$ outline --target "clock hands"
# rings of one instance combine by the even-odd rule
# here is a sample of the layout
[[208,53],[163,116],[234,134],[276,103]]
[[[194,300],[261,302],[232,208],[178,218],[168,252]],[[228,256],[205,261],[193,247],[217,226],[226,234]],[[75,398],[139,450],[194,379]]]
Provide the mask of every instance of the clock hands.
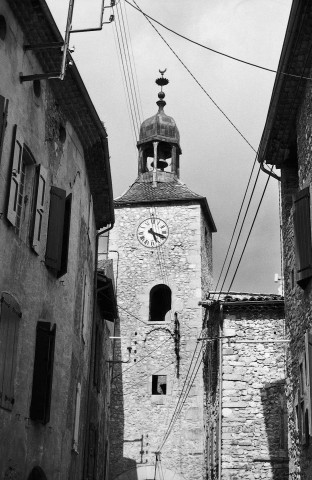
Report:
[[163,239],[167,238],[166,237],[165,235],[155,232],[151,227],[148,231],[148,233],[152,234],[154,238],[155,241],[160,241],[155,237],[157,236]]

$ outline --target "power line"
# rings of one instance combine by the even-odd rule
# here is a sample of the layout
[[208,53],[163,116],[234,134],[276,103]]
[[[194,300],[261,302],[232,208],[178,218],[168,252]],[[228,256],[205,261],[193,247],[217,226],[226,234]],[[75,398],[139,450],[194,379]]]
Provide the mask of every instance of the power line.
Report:
[[[200,357],[203,349],[203,344],[202,344],[193,368],[184,396],[180,403],[176,409],[173,415],[169,426],[166,432],[162,442],[159,448],[160,452],[166,442],[176,422],[179,417],[186,400],[189,394],[191,388],[193,384],[199,370],[202,360]],[[196,370],[195,374],[194,375],[195,368]]]
[[[257,183],[261,169],[260,166],[259,167],[256,178],[254,182],[253,188],[249,198],[248,204],[244,215],[238,235],[236,241],[228,266],[220,291],[222,291],[229,271],[233,260],[234,255],[236,251],[238,244],[242,231],[251,203]],[[242,205],[243,207],[243,202]]]
[[229,253],[234,237],[239,220],[246,197],[248,191],[252,176],[256,163],[257,159],[257,155],[254,161],[248,181],[240,208],[234,228],[228,248],[226,254],[221,270],[216,286],[215,290],[217,290],[223,272]]
[[186,65],[169,44],[153,24],[148,17],[140,8],[134,0],[133,1],[137,7],[145,17],[150,24],[164,42],[175,56],[178,60],[191,76],[202,90],[205,94],[220,112],[227,120],[237,132],[249,146],[255,153],[257,153],[255,149],[243,134],[236,126],[227,115],[221,108],[213,99],[211,96],[197,79]]
[[136,362],[132,365],[119,374],[113,377],[112,380],[113,380],[118,377],[119,377],[128,371],[146,358],[150,357],[151,354],[156,351],[160,347],[164,344],[170,340],[171,340],[171,336],[170,338],[167,338],[164,342],[160,343],[157,347],[149,352],[149,354],[143,357]]
[[[174,411],[166,431],[164,437],[165,438],[174,420],[176,413],[177,412],[183,395],[184,395],[185,389],[187,389],[187,383],[189,383],[188,377],[191,370],[191,369],[198,346],[198,341],[194,350],[193,353],[185,379],[183,384],[182,389],[178,398],[178,400]],[[191,377],[194,370],[194,367],[190,375]],[[160,451],[162,446],[161,444],[158,449]],[[202,346],[199,354],[200,355],[202,348]],[[195,363],[195,365],[197,361],[196,359]],[[203,333],[201,332],[200,336]]]
[[[252,230],[259,211],[265,192],[267,188],[268,183],[271,177],[269,176],[268,175],[267,179],[258,207],[254,216],[254,218],[247,237],[245,244],[235,271],[229,287],[228,290],[229,291],[230,291],[236,275],[242,259],[244,253],[250,236]],[[273,168],[273,166],[272,165],[271,172]]]
[[[165,29],[185,40],[207,50],[230,59],[253,67],[266,71],[273,73],[277,73],[277,70],[259,65],[230,55],[207,46],[200,43],[187,37],[168,27],[159,21],[142,11],[139,7],[134,5],[129,2],[129,0],[125,0],[130,6],[141,13],[145,16]],[[283,76],[288,76],[300,79],[312,80],[312,77],[305,77],[298,75],[285,72],[280,72]]]

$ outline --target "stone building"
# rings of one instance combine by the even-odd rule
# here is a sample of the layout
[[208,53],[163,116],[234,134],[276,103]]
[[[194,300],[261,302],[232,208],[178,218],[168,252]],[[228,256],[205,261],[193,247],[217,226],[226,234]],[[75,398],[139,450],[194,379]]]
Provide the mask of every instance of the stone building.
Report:
[[[95,458],[99,441],[99,417],[95,417],[90,398],[94,389],[95,374],[107,368],[99,354],[99,343],[95,331],[109,315],[113,315],[111,307],[103,307],[104,300],[94,287],[98,284],[99,290],[109,283],[107,273],[96,275],[98,230],[108,228],[114,221],[111,180],[106,132],[96,112],[74,63],[69,66],[64,81],[43,79],[60,70],[62,38],[44,0],[0,0],[0,9],[0,306],[0,478],[20,480],[98,478],[102,470],[102,458]],[[102,353],[107,343],[108,331],[102,337]],[[105,384],[95,386],[104,396]],[[95,298],[97,307],[93,308]]]
[[207,301],[201,303],[207,310],[204,341],[205,349],[204,359],[205,369],[206,432],[207,438],[206,451],[207,479],[238,480],[284,480],[288,479],[287,418],[285,388],[285,352],[286,344],[284,322],[284,302],[282,297],[272,295],[230,294],[209,293]]
[[[138,176],[127,192],[115,200],[116,224],[110,236],[110,248],[114,253],[118,270],[118,303],[120,323],[117,329],[116,349],[121,363],[117,364],[112,382],[110,480],[161,478],[178,480],[191,478],[195,480],[203,478],[204,424],[202,367],[202,353],[198,346],[197,339],[202,329],[202,308],[197,304],[212,286],[212,233],[216,231],[206,198],[192,192],[179,178],[181,149],[179,134],[175,121],[164,112],[164,94],[161,90],[157,103],[159,112],[142,123],[139,140],[137,144],[139,153]],[[192,383],[190,374],[194,366],[200,370]],[[161,87],[169,82],[162,77],[156,81]]]
[[267,118],[259,150],[259,159],[264,169],[269,170],[265,165],[275,165],[280,171],[283,250],[285,297],[285,308],[286,330],[290,340],[287,358],[287,397],[288,401],[290,442],[289,446],[290,466],[290,479],[312,479],[312,396],[310,391],[312,383],[311,352],[312,317],[312,289],[311,203],[312,159],[311,155],[312,127],[311,119],[312,91],[311,79],[312,75],[312,2],[301,0],[294,0],[291,11]]

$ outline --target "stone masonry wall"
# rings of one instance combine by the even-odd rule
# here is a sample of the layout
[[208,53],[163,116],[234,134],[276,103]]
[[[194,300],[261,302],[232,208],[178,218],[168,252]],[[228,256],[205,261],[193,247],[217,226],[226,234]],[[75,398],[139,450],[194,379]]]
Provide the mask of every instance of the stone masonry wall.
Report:
[[[282,182],[283,218],[283,242],[284,264],[286,329],[290,339],[287,361],[287,393],[289,417],[289,434],[290,480],[306,480],[312,478],[312,449],[311,440],[312,432],[309,432],[310,440],[307,444],[303,444],[300,434],[300,429],[296,420],[295,402],[299,389],[299,360],[305,354],[304,338],[305,332],[312,332],[312,289],[311,280],[303,290],[296,282],[296,264],[293,219],[293,207],[286,208],[287,193],[295,194],[302,189],[310,185],[312,180],[312,119],[311,115],[312,107],[312,89],[310,83],[308,82],[296,123],[298,170],[290,172],[285,168],[281,169]],[[291,182],[292,187],[291,191],[287,188]]]
[[[287,438],[285,400],[285,344],[277,343],[264,344],[260,343],[233,343],[223,340],[222,391],[222,479],[227,480],[268,479],[277,480],[288,479],[287,458]],[[223,335],[229,329],[233,329],[238,337],[237,341],[271,340],[284,338],[284,319],[272,315],[257,317],[244,314],[225,315],[223,326]]]
[[[259,480],[263,479],[288,480],[287,419],[285,384],[285,343],[259,343],[266,340],[284,340],[284,329],[283,308],[274,311],[268,307],[264,310],[252,310],[242,306],[241,310],[231,311],[231,307],[224,307],[224,320],[217,311],[209,310],[208,333],[212,339],[218,336],[219,325],[223,336],[236,336],[231,340],[223,339],[221,343],[212,340],[207,347],[207,403],[208,417],[207,434],[208,438],[207,449],[207,457],[208,461],[207,478],[211,480],[218,478],[218,471],[221,467],[221,480]],[[222,362],[220,366],[218,349],[221,345]],[[221,441],[221,453],[217,448]],[[221,432],[218,431],[221,419]]]
[[[116,351],[124,361],[128,358],[127,346],[131,345],[132,351],[129,364],[118,364],[114,367],[111,410],[111,437],[110,476],[111,480],[130,470],[137,471],[139,466],[155,464],[155,453],[161,445],[175,409],[202,326],[202,308],[197,304],[202,298],[202,272],[210,269],[210,264],[203,267],[202,262],[207,262],[211,255],[201,256],[201,211],[197,203],[163,205],[152,208],[142,206],[116,209],[116,225],[110,237],[110,250],[117,250],[119,254],[117,283],[121,342],[116,345]],[[203,478],[203,394],[202,365],[173,429],[161,450],[161,461],[164,469],[171,471],[177,480],[191,478],[195,480]],[[162,247],[156,250],[142,246],[137,239],[137,226],[152,215],[165,220],[169,229],[169,238]],[[172,308],[164,322],[149,322],[149,295],[151,288],[158,284],[167,284],[172,292]],[[167,395],[152,395],[152,375],[167,375]],[[211,250],[211,236],[208,229],[209,246]],[[195,359],[201,349],[197,348]],[[117,269],[115,261],[115,274]]]

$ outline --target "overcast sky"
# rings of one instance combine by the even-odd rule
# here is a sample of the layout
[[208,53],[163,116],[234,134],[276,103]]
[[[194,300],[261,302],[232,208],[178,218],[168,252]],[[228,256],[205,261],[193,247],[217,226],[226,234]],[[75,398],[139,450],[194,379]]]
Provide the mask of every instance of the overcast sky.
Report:
[[[126,9],[144,119],[157,113],[156,101],[159,88],[155,83],[159,69],[167,68],[166,76],[170,82],[165,89],[167,104],[164,111],[174,118],[180,131],[182,152],[181,163],[181,179],[196,193],[206,196],[218,230],[213,236],[214,279],[218,279],[254,160],[256,154],[224,117],[178,60],[140,12],[123,3]],[[170,28],[204,45],[250,62],[273,69],[277,68],[290,10],[291,0],[198,0],[194,2],[183,0],[136,0],[141,9]],[[104,26],[102,31],[98,32],[72,34],[70,45],[75,46],[74,59],[100,117],[104,123],[108,134],[114,193],[115,197],[123,193],[137,176],[137,152],[133,130],[128,111],[115,30],[119,26],[116,22]],[[156,25],[162,35],[208,93],[254,147],[258,148],[265,122],[275,74],[242,64],[196,46]],[[277,293],[278,286],[274,281],[274,273],[281,273],[279,242],[278,181],[271,179],[241,264],[232,287],[234,291]],[[101,0],[75,0],[73,29],[98,27]],[[265,174],[261,173],[240,243],[224,287],[229,286],[267,178]],[[62,34],[64,34],[69,2],[64,0],[46,0]],[[105,21],[112,13],[111,9],[105,9]]]

